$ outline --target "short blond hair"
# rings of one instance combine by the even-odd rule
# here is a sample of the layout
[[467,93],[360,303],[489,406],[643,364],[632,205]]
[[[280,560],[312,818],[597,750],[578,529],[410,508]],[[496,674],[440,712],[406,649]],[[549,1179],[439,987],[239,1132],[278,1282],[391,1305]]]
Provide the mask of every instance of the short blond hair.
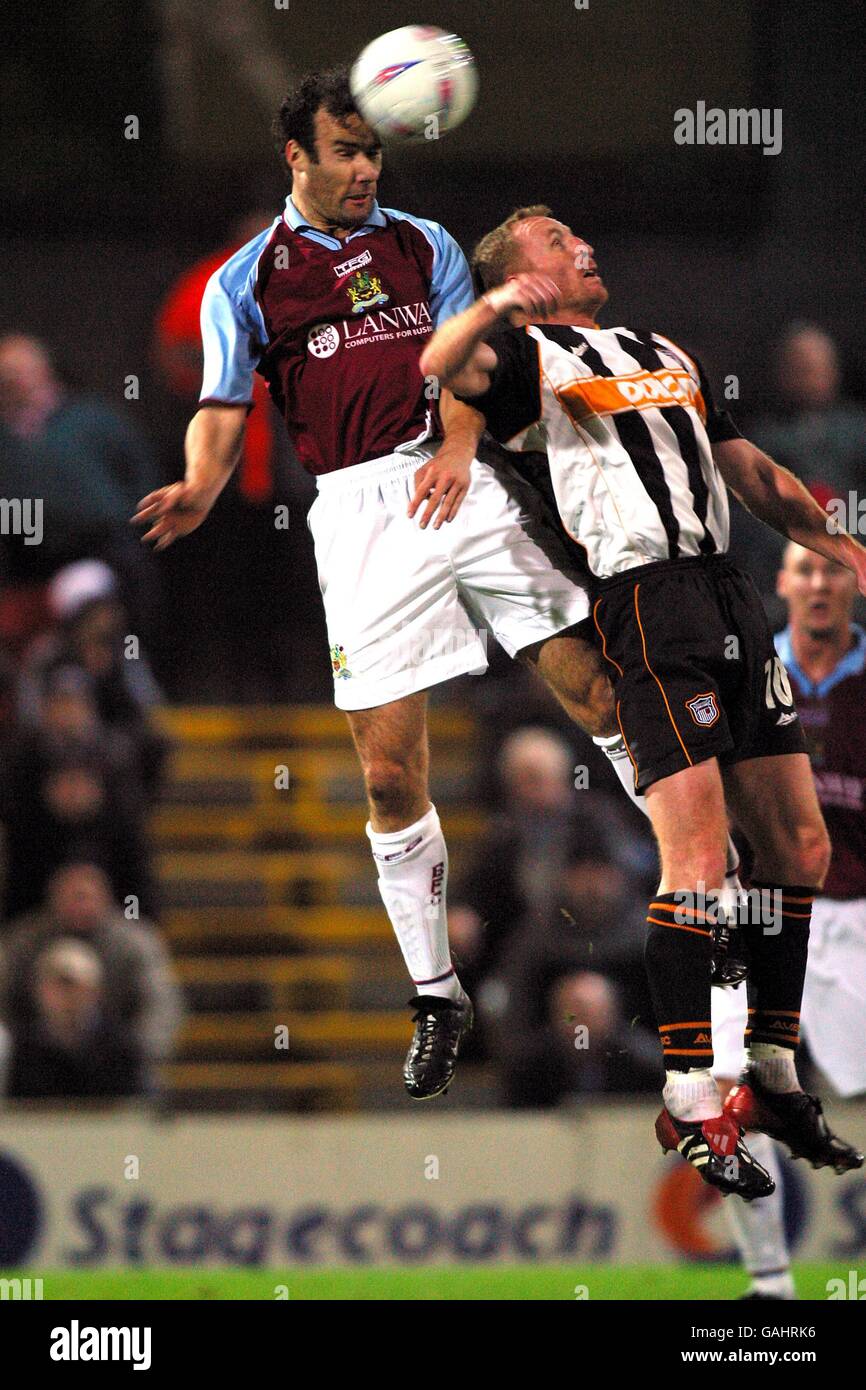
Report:
[[531,218],[552,216],[551,209],[545,205],[531,205],[516,209],[498,226],[481,238],[474,250],[471,263],[477,281],[485,291],[504,282],[512,271],[519,258],[519,249],[515,243],[513,232],[516,225]]

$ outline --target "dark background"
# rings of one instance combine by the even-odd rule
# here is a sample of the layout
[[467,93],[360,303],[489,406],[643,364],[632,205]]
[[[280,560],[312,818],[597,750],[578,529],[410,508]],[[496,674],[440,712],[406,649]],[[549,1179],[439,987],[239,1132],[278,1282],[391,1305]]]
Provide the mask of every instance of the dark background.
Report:
[[[848,395],[863,397],[866,123],[857,59],[866,51],[866,14],[861,4],[785,4],[770,0],[592,0],[584,11],[568,0],[426,0],[418,6],[379,0],[287,0],[283,9],[270,0],[144,0],[134,5],[74,0],[60,5],[6,4],[0,38],[3,266],[0,329],[32,332],[49,342],[70,385],[100,392],[133,414],[157,446],[165,478],[180,475],[186,410],[162,388],[151,357],[154,309],[181,269],[224,242],[234,217],[256,206],[273,216],[287,190],[270,135],[270,119],[284,89],[307,68],[350,59],[378,32],[418,20],[456,29],[474,50],[482,83],[478,107],[462,129],[422,149],[388,151],[379,200],[442,221],[466,248],[517,203],[545,201],[594,246],[612,297],[605,323],[648,324],[694,348],[717,381],[734,373],[740,381],[739,420],[772,402],[767,346],[787,321],[807,317],[831,331],[843,351]],[[273,536],[272,513],[255,516],[228,495],[199,535],[159,560],[163,595],[157,665],[171,693],[207,700],[245,692],[220,683],[232,629],[259,622],[263,600],[286,620],[265,639],[286,644],[280,675],[292,684],[292,698],[329,697],[328,667],[292,661],[293,631],[303,622],[323,639],[306,530],[295,525],[291,546]],[[700,101],[715,105],[783,108],[783,147],[774,158],[754,148],[685,147],[674,144],[674,111]],[[123,405],[123,378],[130,372],[141,377],[141,401]],[[140,139],[124,140],[124,118],[138,116]],[[291,513],[302,523],[303,487]]]

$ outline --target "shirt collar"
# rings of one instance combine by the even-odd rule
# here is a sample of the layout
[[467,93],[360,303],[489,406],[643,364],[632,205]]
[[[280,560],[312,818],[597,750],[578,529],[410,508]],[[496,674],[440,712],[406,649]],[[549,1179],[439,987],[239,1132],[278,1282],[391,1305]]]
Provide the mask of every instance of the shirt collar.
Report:
[[827,695],[835,686],[848,677],[862,673],[866,666],[866,631],[858,623],[851,623],[850,628],[855,643],[842,657],[835,668],[819,684],[814,684],[801,669],[794,658],[790,625],[777,635],[776,642],[777,650],[789,672],[793,674],[805,695],[822,698]]
[[[292,230],[301,231],[326,241],[338,243],[340,239],[333,237],[319,228],[315,228],[305,220],[289,194],[286,200],[284,218],[287,224]],[[387,218],[380,208],[378,202],[374,200],[370,216],[365,223],[348,234],[344,241],[348,241],[354,237],[367,231],[374,227],[383,227],[387,225]]]

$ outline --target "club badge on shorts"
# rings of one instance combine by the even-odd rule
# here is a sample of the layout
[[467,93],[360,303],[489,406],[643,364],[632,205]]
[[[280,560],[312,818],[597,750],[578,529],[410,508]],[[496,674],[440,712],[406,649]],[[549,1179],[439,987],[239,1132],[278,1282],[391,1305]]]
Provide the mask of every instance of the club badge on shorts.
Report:
[[696,696],[684,703],[695,723],[700,726],[705,727],[713,725],[719,718],[720,712],[713,691]]
[[348,668],[346,655],[343,646],[339,644],[335,644],[330,647],[330,657],[335,680],[351,678],[351,673]]

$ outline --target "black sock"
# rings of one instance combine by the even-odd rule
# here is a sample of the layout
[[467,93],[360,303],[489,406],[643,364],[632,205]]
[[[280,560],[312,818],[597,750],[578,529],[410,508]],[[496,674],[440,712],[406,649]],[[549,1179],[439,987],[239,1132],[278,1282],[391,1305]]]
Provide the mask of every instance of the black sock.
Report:
[[795,1050],[799,1042],[799,1020],[807,961],[810,921],[815,889],[810,887],[781,886],[753,880],[748,912],[743,921],[743,930],[749,953],[753,1008],[750,1012],[750,1029],[746,1044],[769,1043]]
[[685,893],[671,892],[656,895],[650,903],[647,917],[648,931],[645,948],[645,963],[667,1070],[687,1070],[711,1067],[713,1058],[711,1024],[711,983],[712,930],[706,924],[703,911],[682,905]]

